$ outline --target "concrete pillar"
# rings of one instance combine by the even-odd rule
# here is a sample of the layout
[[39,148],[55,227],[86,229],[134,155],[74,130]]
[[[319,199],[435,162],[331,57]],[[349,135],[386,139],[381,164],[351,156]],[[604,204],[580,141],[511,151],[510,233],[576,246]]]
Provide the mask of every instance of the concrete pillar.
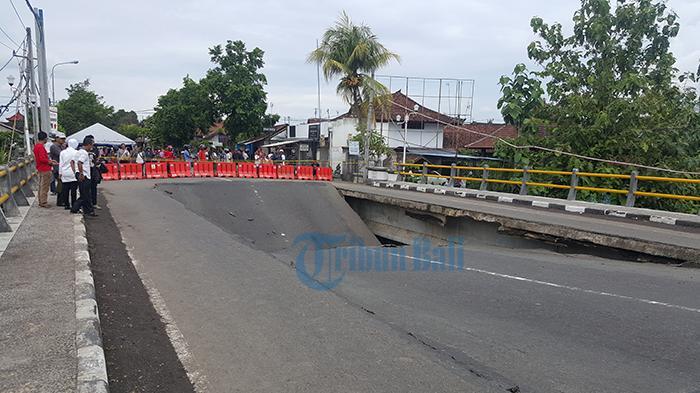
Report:
[[488,183],[487,181],[489,177],[489,169],[488,171],[489,166],[484,164],[483,169],[482,180],[480,186],[480,190],[485,191],[488,189]]
[[637,171],[633,171],[630,176],[630,181],[629,188],[626,201],[626,206],[629,207],[633,207],[635,203],[636,199],[636,197],[635,193],[637,190],[638,185],[638,181],[637,179],[638,173]]
[[450,178],[447,186],[454,187],[455,182],[455,178],[457,171],[455,162],[451,164],[450,174]]
[[521,184],[520,195],[526,195],[528,194],[528,190],[527,183],[529,180],[529,174],[528,170],[529,168],[527,166],[523,168],[522,182]]
[[579,181],[578,174],[579,170],[575,167],[572,171],[571,179],[570,184],[570,188],[568,194],[567,200],[576,200],[576,196],[577,192],[576,188],[578,185],[578,179]]

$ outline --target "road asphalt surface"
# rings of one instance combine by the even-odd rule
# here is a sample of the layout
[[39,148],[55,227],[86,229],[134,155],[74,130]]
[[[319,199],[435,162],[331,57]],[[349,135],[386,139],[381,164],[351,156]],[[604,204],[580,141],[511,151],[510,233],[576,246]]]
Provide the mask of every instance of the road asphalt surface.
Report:
[[323,283],[340,276],[342,280],[328,292],[306,286],[295,265],[313,274],[313,261],[297,259],[301,244],[293,244],[297,236],[310,232],[339,235],[335,252],[359,242],[376,251],[378,245],[329,184],[321,183],[213,179],[209,180],[105,182],[101,187],[133,261],[164,303],[192,358],[186,367],[206,377],[206,387],[215,392],[649,392],[697,392],[700,385],[700,270],[633,263],[582,255],[563,255],[544,250],[521,250],[475,244],[465,246],[462,270],[451,269],[457,260],[441,258],[449,251],[384,248],[383,253],[406,255],[407,271],[368,271],[322,272],[313,276]]

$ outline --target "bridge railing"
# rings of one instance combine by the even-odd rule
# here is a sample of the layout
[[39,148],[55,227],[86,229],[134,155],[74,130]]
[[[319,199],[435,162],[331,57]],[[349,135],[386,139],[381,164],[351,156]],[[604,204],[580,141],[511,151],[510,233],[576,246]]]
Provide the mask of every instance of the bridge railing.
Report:
[[10,232],[12,229],[7,220],[8,217],[15,217],[20,215],[19,206],[29,206],[28,198],[34,196],[31,186],[36,175],[36,171],[33,158],[29,157],[0,166],[0,232]]
[[[492,168],[487,165],[480,167],[449,165],[407,164],[396,164],[399,169],[398,174],[410,180],[417,180],[422,183],[428,183],[430,179],[443,179],[444,185],[453,185],[458,181],[479,183],[479,190],[489,190],[490,184],[510,185],[513,192],[517,191],[520,195],[528,195],[530,187],[541,187],[547,189],[555,189],[566,191],[566,200],[577,200],[577,191],[586,191],[596,193],[626,195],[625,205],[631,207],[635,205],[636,197],[646,197],[682,200],[696,202],[700,201],[700,196],[694,195],[668,193],[638,190],[640,182],[660,182],[700,186],[700,179],[652,176],[639,175],[636,171],[626,174],[589,172],[581,172],[576,169],[569,171],[561,171],[526,168]],[[625,189],[607,187],[603,185],[579,185],[581,179],[588,179],[587,184],[602,179],[613,179],[625,181],[629,186]],[[568,178],[568,184],[555,183],[551,181],[533,181],[534,176],[547,177]],[[494,174],[511,174],[511,179],[494,178]],[[450,170],[449,175],[443,174],[446,170]],[[465,172],[470,176],[461,176]]]

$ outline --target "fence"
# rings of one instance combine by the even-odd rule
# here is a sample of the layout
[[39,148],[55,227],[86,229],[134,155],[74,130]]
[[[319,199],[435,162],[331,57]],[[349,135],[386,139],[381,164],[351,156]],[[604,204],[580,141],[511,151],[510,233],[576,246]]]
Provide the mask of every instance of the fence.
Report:
[[108,172],[103,175],[103,180],[124,180],[174,178],[199,177],[263,178],[268,179],[307,180],[333,181],[333,173],[331,168],[322,166],[312,166],[281,164],[266,164],[256,165],[251,162],[217,162],[207,161],[203,162],[167,161],[160,161],[141,164],[129,163],[112,163],[106,164]]
[[[635,172],[624,174],[585,172],[580,172],[576,169],[569,171],[557,171],[526,168],[492,168],[488,166],[478,167],[458,166],[454,164],[450,165],[412,164],[396,164],[400,169],[397,173],[402,176],[417,177],[421,183],[427,183],[430,178],[444,179],[446,185],[454,186],[456,181],[473,182],[479,183],[480,190],[488,190],[491,184],[509,185],[518,189],[520,195],[528,195],[529,187],[540,187],[548,189],[557,189],[567,191],[567,200],[577,200],[577,191],[585,191],[600,193],[626,195],[626,206],[633,207],[637,197],[663,198],[699,202],[700,196],[641,191],[639,189],[640,182],[659,182],[700,185],[700,179],[679,178],[650,176],[643,176]],[[579,185],[580,179],[616,179],[628,182],[628,189],[623,189],[604,187],[585,186]],[[568,184],[560,184],[542,181],[532,181],[534,175],[568,177]],[[504,173],[516,176],[520,179],[497,179],[492,176],[498,173]],[[471,174],[476,171],[482,175],[480,177],[470,176],[459,176],[463,170]],[[420,168],[420,173],[410,172],[410,168]],[[439,172],[450,170],[450,175],[443,175]],[[428,171],[434,169],[435,174]]]
[[19,206],[29,206],[28,198],[34,196],[31,185],[36,174],[33,158],[27,158],[17,162],[11,162],[6,165],[0,167],[0,213],[2,213],[0,220],[0,232],[11,232],[12,229],[8,222],[7,218],[12,217],[16,217],[20,215]]

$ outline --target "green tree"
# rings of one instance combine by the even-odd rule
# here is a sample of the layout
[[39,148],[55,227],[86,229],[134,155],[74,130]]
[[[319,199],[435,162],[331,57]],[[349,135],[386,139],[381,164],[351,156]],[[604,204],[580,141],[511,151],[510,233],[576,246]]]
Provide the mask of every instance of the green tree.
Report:
[[96,123],[108,124],[110,117],[114,111],[113,107],[106,104],[101,96],[90,89],[90,83],[87,79],[81,82],[70,85],[66,90],[68,94],[67,98],[58,102],[59,129],[66,132],[67,135],[72,134]]
[[110,116],[109,120],[109,124],[104,124],[112,128],[117,129],[124,125],[138,125],[139,123],[138,116],[135,111],[127,111],[123,109],[119,109]]
[[388,89],[373,78],[375,71],[387,65],[393,60],[399,61],[399,56],[383,46],[368,25],[355,25],[344,11],[334,26],[326,30],[319,47],[308,55],[308,62],[319,63],[327,81],[337,77],[341,78],[337,87],[337,93],[350,105],[352,113],[361,119],[366,117],[366,109],[362,105],[368,101],[368,97],[388,97]]
[[206,130],[217,117],[211,101],[209,93],[204,86],[186,76],[183,80],[183,86],[179,89],[171,89],[164,95],[160,97],[154,113],[145,123],[150,130],[155,143],[166,144],[171,144],[179,146],[187,143],[193,139],[197,130]]
[[[385,140],[379,133],[373,132],[369,137],[369,148],[370,156],[377,160],[383,155],[388,155],[391,151],[387,144]],[[351,140],[359,142],[361,152],[364,151],[365,142],[366,138],[366,126],[362,127],[358,126],[356,134],[352,136]]]
[[144,137],[150,137],[151,135],[150,129],[146,127],[143,127],[137,124],[123,124],[117,128],[118,132],[127,137],[133,140]]
[[205,132],[215,121],[223,119],[225,128],[233,140],[241,140],[248,136],[257,134],[265,127],[274,125],[279,119],[279,115],[266,114],[267,105],[265,92],[266,78],[260,71],[264,64],[263,59],[264,52],[257,47],[248,52],[243,41],[227,41],[225,46],[217,45],[209,49],[210,59],[216,65],[208,71],[205,77],[198,82],[188,77],[184,78],[182,88],[172,89],[159,98],[155,113],[147,121],[147,125],[155,142],[181,145],[194,140],[198,130]]
[[263,57],[264,51],[257,47],[250,51],[246,50],[245,44],[241,41],[232,41],[228,40],[225,46],[217,45],[209,49],[210,57],[215,66],[207,72],[206,77],[200,82],[209,93],[216,116],[223,118],[225,127],[234,140],[240,134],[247,136],[258,134],[265,124],[270,122],[265,113],[267,108],[266,95],[264,88],[267,83],[265,75],[260,71],[264,64]]
[[[519,127],[523,132],[517,143],[523,145],[536,145],[587,156],[679,170],[696,171],[700,163],[700,121],[696,108],[698,100],[694,86],[679,83],[680,79],[695,81],[696,74],[679,74],[669,45],[680,29],[677,17],[662,1],[644,0],[616,0],[614,7],[609,0],[583,0],[573,19],[573,34],[565,36],[559,23],[548,25],[539,17],[532,18],[531,26],[539,38],[528,46],[528,57],[540,66],[541,71],[528,73],[524,66],[518,64],[512,77],[501,77],[502,97],[498,104],[506,121]],[[515,149],[504,144],[498,144],[496,154],[517,164],[562,169],[576,167],[583,171],[621,172],[635,169],[536,150]],[[692,204],[641,197],[640,204],[647,207],[689,210]],[[696,194],[692,186],[654,185],[654,191]],[[625,182],[612,179],[607,181],[596,180],[596,184],[614,188],[626,188]],[[584,193],[584,197],[592,200],[608,198],[619,202],[623,196]]]

